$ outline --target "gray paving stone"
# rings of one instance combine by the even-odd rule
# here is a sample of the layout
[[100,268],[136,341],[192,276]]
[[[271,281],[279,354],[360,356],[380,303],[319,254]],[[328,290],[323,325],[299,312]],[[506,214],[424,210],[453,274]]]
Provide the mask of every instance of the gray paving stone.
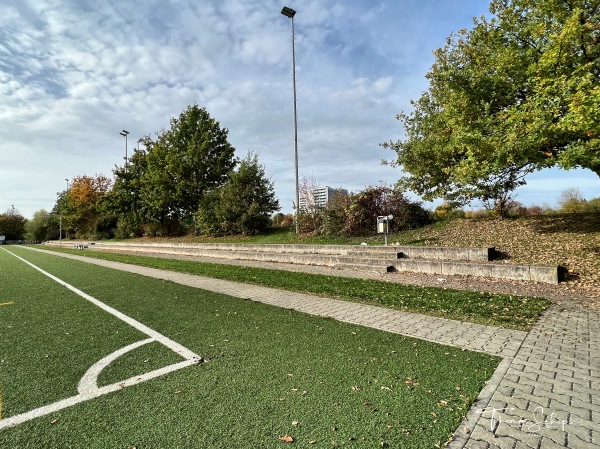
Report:
[[467,449],[490,449],[490,447],[489,443],[483,441],[479,441],[472,438],[465,444],[467,445],[463,446]]
[[538,445],[532,446],[528,444],[525,442],[517,441],[515,447],[515,449],[537,449],[538,447]]
[[591,433],[591,441],[598,447],[600,447],[600,431],[596,431],[592,430]]
[[[567,447],[565,443],[560,444],[555,442],[554,440],[542,437],[540,444],[539,449],[564,449]],[[569,449],[573,449],[575,448],[571,448]]]
[[597,449],[598,447],[597,443],[594,443],[590,441],[585,441],[581,439],[576,435],[570,433],[566,447],[577,449]]
[[504,425],[499,427],[496,432],[496,438],[507,437],[512,437],[516,442],[521,443],[524,447],[531,448],[537,448],[539,444],[541,439],[541,435],[531,432],[523,432],[521,428],[517,426],[508,425]]

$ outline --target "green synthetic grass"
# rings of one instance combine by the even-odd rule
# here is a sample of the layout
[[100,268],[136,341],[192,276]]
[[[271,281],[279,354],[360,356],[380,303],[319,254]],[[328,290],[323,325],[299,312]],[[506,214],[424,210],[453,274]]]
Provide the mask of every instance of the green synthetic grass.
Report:
[[104,356],[126,345],[142,339],[143,334],[106,313],[0,249],[0,303],[12,302],[13,304],[0,307],[0,375],[2,395],[2,416],[14,415],[75,394],[78,381],[92,364]]
[[[475,397],[498,364],[499,358],[449,347],[166,282],[17,248],[9,249],[96,298],[202,355],[208,361],[0,432],[0,447],[149,448],[276,448],[288,445],[278,438],[292,436],[295,447],[427,448],[444,443],[458,426]],[[4,417],[75,394],[79,377],[91,364],[119,348],[147,337],[48,279],[0,249],[1,303],[10,301],[14,304],[0,308],[0,385]],[[115,381],[177,361],[177,357],[151,343],[114,362],[101,376],[102,383]]]
[[153,257],[88,251],[84,252],[74,250],[55,248],[47,248],[52,250],[102,259],[228,280],[329,297],[452,319],[521,330],[530,330],[544,310],[550,305],[550,301],[544,298],[507,295],[501,294],[404,285],[382,281],[319,275],[307,273],[191,261]]

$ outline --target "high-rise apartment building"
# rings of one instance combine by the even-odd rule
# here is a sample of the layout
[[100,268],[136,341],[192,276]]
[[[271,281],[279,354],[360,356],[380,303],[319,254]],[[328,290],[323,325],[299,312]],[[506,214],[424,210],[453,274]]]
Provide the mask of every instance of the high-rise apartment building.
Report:
[[336,194],[340,194],[344,196],[348,196],[348,191],[339,187],[335,189],[328,186],[322,186],[315,188],[307,194],[303,192],[300,197],[300,210],[308,210],[313,207],[318,208],[326,207],[327,204],[333,199]]

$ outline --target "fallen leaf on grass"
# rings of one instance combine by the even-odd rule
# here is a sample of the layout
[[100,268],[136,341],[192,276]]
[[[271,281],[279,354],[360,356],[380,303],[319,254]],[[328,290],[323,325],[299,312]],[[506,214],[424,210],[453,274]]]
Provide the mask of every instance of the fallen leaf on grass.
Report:
[[299,426],[301,423],[300,422],[295,420],[294,422],[293,420],[291,424],[294,426]]
[[421,385],[410,377],[407,377],[405,381],[405,384],[409,385],[411,387],[415,387]]
[[59,422],[59,418],[55,418],[57,419],[53,419],[50,423],[52,425],[57,424]]
[[289,443],[293,442],[294,441],[292,437],[287,435],[286,435],[282,437],[279,437],[279,440]]

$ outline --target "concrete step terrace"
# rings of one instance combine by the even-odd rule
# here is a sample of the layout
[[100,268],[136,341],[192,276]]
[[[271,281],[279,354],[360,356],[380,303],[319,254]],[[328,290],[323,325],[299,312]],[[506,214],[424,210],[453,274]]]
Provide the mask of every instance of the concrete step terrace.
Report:
[[[514,265],[503,262],[491,262],[495,253],[494,247],[482,248],[415,247],[406,246],[330,245],[244,244],[198,243],[164,243],[114,242],[63,242],[63,246],[71,246],[102,251],[129,252],[188,256],[202,258],[228,259],[309,265],[321,265],[341,269],[364,270],[382,272],[414,272],[447,276],[454,275],[485,277],[558,284],[558,267],[554,266],[547,267]],[[56,245],[60,242],[47,242],[46,244]]]

